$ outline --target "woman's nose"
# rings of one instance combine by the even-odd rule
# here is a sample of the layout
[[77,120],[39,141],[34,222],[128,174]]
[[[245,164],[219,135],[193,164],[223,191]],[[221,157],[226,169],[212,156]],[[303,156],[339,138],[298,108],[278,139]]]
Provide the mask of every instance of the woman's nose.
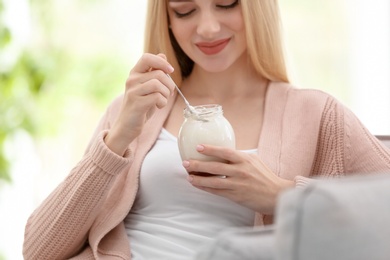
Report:
[[217,16],[211,12],[207,12],[203,14],[202,14],[198,23],[197,29],[197,33],[201,36],[207,39],[207,38],[212,39],[215,35],[215,34],[219,32],[221,28],[220,23]]

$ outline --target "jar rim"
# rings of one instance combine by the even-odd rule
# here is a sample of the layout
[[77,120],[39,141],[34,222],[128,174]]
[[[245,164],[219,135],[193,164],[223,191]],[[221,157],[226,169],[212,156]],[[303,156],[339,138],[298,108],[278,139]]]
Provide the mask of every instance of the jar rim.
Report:
[[[193,106],[193,107],[197,113],[196,114],[197,117],[205,117],[223,113],[222,106],[218,104],[203,104],[205,105],[201,105]],[[192,115],[188,108],[185,108],[183,112],[185,117],[188,117]]]

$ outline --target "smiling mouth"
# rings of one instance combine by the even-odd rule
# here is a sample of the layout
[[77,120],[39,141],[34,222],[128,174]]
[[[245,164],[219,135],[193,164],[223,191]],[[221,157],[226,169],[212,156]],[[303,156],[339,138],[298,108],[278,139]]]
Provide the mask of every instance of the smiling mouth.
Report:
[[196,45],[204,54],[209,55],[214,55],[222,51],[227,45],[230,41],[230,38],[226,39],[224,39],[212,42],[207,42],[197,43]]

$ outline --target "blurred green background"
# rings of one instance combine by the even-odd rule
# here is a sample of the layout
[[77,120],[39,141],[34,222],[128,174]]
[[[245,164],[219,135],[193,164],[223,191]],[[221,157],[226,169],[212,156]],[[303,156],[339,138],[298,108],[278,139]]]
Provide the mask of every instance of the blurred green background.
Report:
[[[67,118],[79,118],[80,123],[88,119],[91,110],[101,111],[115,95],[119,94],[127,74],[130,57],[125,57],[121,51],[114,46],[107,48],[94,41],[99,39],[88,38],[94,34],[95,27],[87,28],[88,23],[80,24],[83,11],[92,8],[96,8],[107,1],[97,0],[69,1],[61,1],[39,0],[24,1],[25,5],[16,6],[21,12],[11,18],[20,26],[24,22],[25,32],[15,28],[4,23],[5,9],[4,0],[0,0],[0,66],[0,152],[0,178],[10,181],[9,166],[11,158],[7,158],[6,143],[8,139],[12,139],[19,131],[24,131],[33,137],[39,139],[58,134],[59,129]],[[87,127],[82,124],[74,127],[81,128]],[[28,8],[27,12],[22,12],[23,8]],[[25,39],[29,42],[18,42]],[[100,29],[101,34],[106,32]]]
[[[25,221],[32,211],[65,176],[82,155],[97,122],[111,100],[122,93],[127,74],[142,53],[144,14],[146,1],[142,0],[0,0],[0,260],[22,259],[21,250]],[[380,116],[390,119],[390,78],[383,71],[390,71],[390,33],[389,24],[390,9],[388,0],[375,0],[369,3],[369,10],[363,0],[330,0],[324,1],[280,0],[284,27],[289,69],[293,85],[303,88],[316,88],[330,93],[352,108],[376,134],[390,133],[390,122],[378,121],[366,108],[375,105],[372,109],[384,111]],[[367,93],[375,93],[366,106]],[[362,28],[369,20],[374,27]],[[373,33],[367,42],[367,32]],[[373,42],[378,46],[365,47]],[[367,15],[362,23],[359,17]]]
[[81,156],[100,117],[111,100],[122,92],[125,80],[129,71],[142,51],[144,1],[107,0],[0,0],[0,259],[22,259],[21,244],[26,219],[33,209],[67,173]]

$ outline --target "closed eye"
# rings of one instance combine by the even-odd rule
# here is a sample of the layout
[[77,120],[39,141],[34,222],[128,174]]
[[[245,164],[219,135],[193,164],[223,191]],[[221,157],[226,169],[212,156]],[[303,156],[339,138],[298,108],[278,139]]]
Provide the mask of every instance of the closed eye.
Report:
[[226,9],[230,9],[235,7],[239,4],[239,0],[234,1],[232,4],[226,5],[217,5],[218,8]]
[[[173,11],[174,13],[177,18],[184,18],[188,16],[189,16],[196,11],[196,8],[195,8],[185,12],[181,12],[174,10]],[[216,5],[217,8],[226,9],[230,9],[234,8],[239,5],[240,0],[236,0],[232,3],[227,5]]]
[[183,13],[179,13],[181,12],[174,11],[174,14],[177,16],[175,17],[181,18],[191,15],[195,10],[196,9],[191,9],[193,10]]

